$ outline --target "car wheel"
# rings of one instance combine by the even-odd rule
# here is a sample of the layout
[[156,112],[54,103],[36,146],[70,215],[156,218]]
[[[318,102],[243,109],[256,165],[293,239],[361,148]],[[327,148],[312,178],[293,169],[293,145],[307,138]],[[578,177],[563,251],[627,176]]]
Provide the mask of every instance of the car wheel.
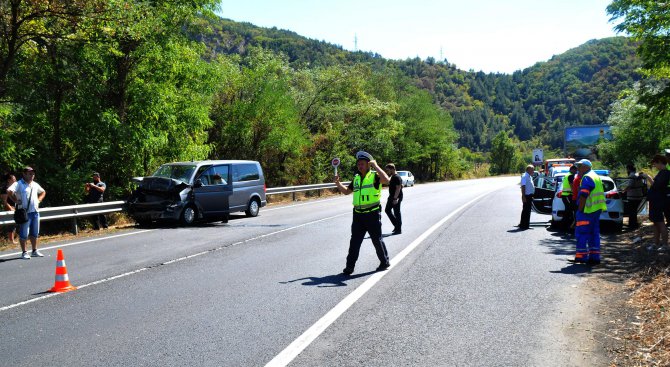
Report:
[[196,208],[192,205],[188,205],[183,211],[181,217],[181,223],[184,225],[189,226],[191,225],[196,221],[197,217],[197,212]]
[[245,212],[247,216],[252,217],[257,217],[259,213],[260,207],[259,203],[257,199],[251,199],[248,204],[247,209]]
[[140,219],[136,221],[139,227],[144,228],[150,227],[152,223],[153,222],[149,219]]

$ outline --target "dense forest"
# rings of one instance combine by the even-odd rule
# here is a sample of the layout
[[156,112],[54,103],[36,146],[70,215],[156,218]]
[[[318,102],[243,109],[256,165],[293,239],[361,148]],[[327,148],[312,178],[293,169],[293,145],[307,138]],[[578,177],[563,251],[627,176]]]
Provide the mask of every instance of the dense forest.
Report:
[[[352,153],[365,148],[382,162],[392,161],[414,172],[420,180],[434,180],[512,171],[523,165],[530,148],[559,149],[564,126],[606,122],[615,99],[641,77],[635,72],[641,63],[635,55],[636,43],[626,38],[596,40],[511,75],[459,70],[445,60],[386,60],[373,53],[347,51],[325,42],[307,39],[289,31],[262,28],[223,19],[214,14],[218,2],[209,0],[182,2],[163,1],[141,2],[89,0],[42,2],[0,1],[0,169],[13,172],[28,163],[38,170],[37,180],[48,190],[47,205],[81,202],[82,184],[93,171],[99,171],[109,186],[109,197],[122,198],[129,192],[131,177],[148,174],[164,162],[206,159],[253,159],[262,162],[270,186],[326,182],[332,180],[329,162],[334,155],[343,158],[343,167],[354,167]],[[506,162],[487,162],[493,157],[505,157]]]
[[417,58],[397,61],[383,59],[378,54],[345,51],[341,47],[324,42],[305,38],[289,31],[256,27],[248,23],[239,23],[224,19],[213,19],[210,25],[211,33],[197,35],[197,39],[205,42],[213,53],[234,54],[245,54],[250,46],[258,46],[286,55],[291,65],[296,68],[364,64],[370,65],[374,70],[397,69],[410,78],[415,86],[431,93],[436,103],[451,115],[459,135],[458,145],[476,151],[488,151],[492,140],[500,131],[510,131],[521,141],[538,138],[535,143],[561,149],[563,142],[563,129],[567,126],[598,124],[606,123],[612,104],[623,90],[630,88],[641,78],[637,70],[642,64],[636,53],[637,43],[629,38],[617,37],[592,41],[511,75],[459,70],[446,60],[438,61],[431,58],[423,60]]

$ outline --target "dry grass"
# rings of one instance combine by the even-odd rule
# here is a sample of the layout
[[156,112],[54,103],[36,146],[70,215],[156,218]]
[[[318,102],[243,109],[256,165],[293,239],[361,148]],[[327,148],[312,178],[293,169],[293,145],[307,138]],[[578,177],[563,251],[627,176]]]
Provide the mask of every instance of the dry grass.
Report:
[[635,231],[620,235],[619,241],[608,241],[607,245],[615,248],[612,252],[617,253],[615,261],[627,269],[624,291],[628,289],[628,296],[619,304],[610,304],[610,308],[619,308],[616,320],[610,321],[608,333],[616,335],[620,341],[616,347],[611,350],[611,366],[627,367],[632,366],[670,366],[670,251],[658,252],[653,245],[653,227],[646,225]]

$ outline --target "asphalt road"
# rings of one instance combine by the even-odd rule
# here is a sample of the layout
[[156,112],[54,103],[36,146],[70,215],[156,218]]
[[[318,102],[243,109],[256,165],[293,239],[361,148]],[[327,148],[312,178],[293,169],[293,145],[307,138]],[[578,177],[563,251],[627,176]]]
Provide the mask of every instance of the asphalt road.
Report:
[[[0,253],[0,366],[68,365],[73,366],[263,366],[272,360],[275,365],[308,366],[545,366],[598,365],[576,352],[585,347],[569,342],[566,332],[583,307],[573,291],[584,281],[580,270],[567,266],[565,259],[574,246],[540,226],[527,231],[515,231],[521,208],[517,178],[494,178],[421,185],[406,189],[403,207],[403,235],[385,237],[393,265],[387,272],[374,272],[378,262],[369,239],[365,241],[353,277],[340,275],[347,252],[351,220],[350,196],[262,209],[259,218],[235,218],[227,224],[205,224],[189,228],[153,228],[45,246],[45,258],[20,260],[15,252]],[[71,281],[79,290],[55,295],[44,292],[53,285],[56,247],[63,249]],[[384,234],[393,229],[384,215]],[[547,221],[547,217],[533,215],[531,221]]]

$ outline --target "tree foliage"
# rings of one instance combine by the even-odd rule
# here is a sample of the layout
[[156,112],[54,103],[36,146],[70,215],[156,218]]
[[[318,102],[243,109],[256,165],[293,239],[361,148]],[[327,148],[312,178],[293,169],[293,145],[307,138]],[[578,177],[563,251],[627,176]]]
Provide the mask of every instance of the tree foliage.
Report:
[[614,0],[607,9],[613,20],[622,21],[615,28],[620,31],[625,32],[639,42],[638,52],[642,61],[642,66],[645,72],[646,80],[640,94],[641,101],[653,109],[660,109],[659,114],[670,113],[670,3],[663,1],[629,0]]

